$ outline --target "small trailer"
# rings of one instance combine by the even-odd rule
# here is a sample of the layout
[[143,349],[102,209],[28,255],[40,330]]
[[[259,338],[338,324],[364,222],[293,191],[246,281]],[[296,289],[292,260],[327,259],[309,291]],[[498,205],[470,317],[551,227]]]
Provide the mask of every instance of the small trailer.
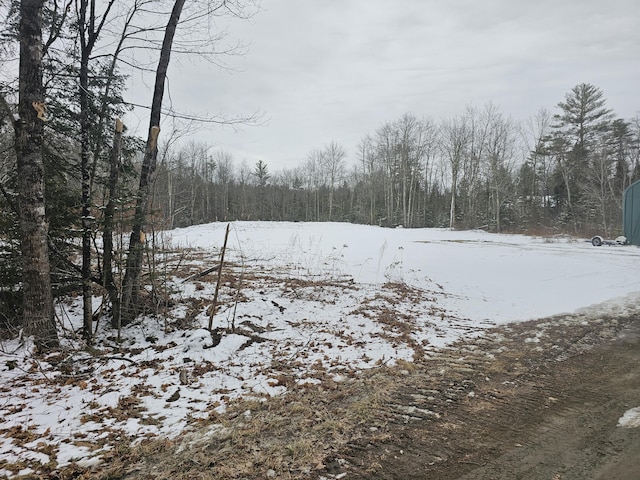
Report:
[[605,245],[609,246],[620,245],[626,245],[628,244],[626,236],[620,236],[613,240],[607,240],[600,236],[597,235],[591,238],[591,244],[594,246],[600,246]]

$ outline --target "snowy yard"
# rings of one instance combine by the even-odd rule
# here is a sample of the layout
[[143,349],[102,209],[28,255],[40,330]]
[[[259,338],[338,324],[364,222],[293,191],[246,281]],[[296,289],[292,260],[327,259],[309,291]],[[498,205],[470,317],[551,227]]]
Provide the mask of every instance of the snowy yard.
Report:
[[[97,343],[91,353],[75,350],[81,342],[74,333],[82,323],[79,300],[70,298],[58,306],[58,314],[68,350],[44,359],[31,357],[29,342],[3,341],[0,353],[0,476],[33,472],[40,463],[55,468],[74,462],[87,465],[99,460],[125,438],[174,437],[205,422],[214,421],[237,398],[285,395],[289,383],[316,385],[341,382],[365,369],[411,360],[468,335],[479,336],[485,328],[584,309],[590,316],[627,314],[640,311],[640,249],[634,246],[594,247],[584,240],[487,234],[481,231],[454,231],[434,229],[392,229],[337,223],[236,222],[231,225],[218,311],[213,318],[214,336],[207,330],[216,274],[187,279],[217,264],[226,224],[218,223],[175,230],[162,235],[166,248],[158,255],[158,271],[167,277],[162,288],[170,293],[171,306],[154,317],[146,317],[123,330],[123,343],[117,344],[114,332],[101,320]],[[102,300],[95,297],[96,309]]]

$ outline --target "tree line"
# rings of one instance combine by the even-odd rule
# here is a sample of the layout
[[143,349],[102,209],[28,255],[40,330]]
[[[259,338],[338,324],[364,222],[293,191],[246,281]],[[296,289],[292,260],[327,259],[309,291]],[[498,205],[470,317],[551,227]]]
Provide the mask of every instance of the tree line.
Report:
[[395,120],[386,122],[374,132],[365,135],[349,158],[344,146],[334,142],[312,149],[298,167],[271,172],[263,160],[251,166],[244,160],[238,162],[227,152],[214,149],[204,143],[191,142],[181,147],[165,145],[154,186],[153,207],[156,219],[164,229],[214,221],[249,220],[314,221],[342,221],[383,226],[481,228],[496,232],[524,232],[615,235],[621,231],[622,191],[640,176],[640,119],[620,119],[607,107],[604,93],[594,85],[580,84],[570,90],[552,112],[543,109],[526,121],[518,122],[490,102],[481,108],[471,107],[448,119],[437,121],[408,113]]
[[[163,117],[185,118],[163,109],[162,102],[171,54],[202,55],[219,63],[221,54],[237,52],[242,46],[227,45],[215,26],[216,17],[250,17],[252,2],[237,0],[124,0],[13,0],[4,3],[0,53],[3,62],[15,64],[17,75],[0,80],[0,328],[24,328],[42,351],[59,346],[53,299],[80,291],[83,299],[83,337],[90,344],[95,330],[94,293],[103,296],[114,329],[132,321],[145,308],[144,259],[154,231],[214,221],[250,220],[343,221],[384,226],[478,228],[494,231],[590,232],[615,233],[620,225],[622,191],[640,175],[639,158],[640,121],[619,119],[607,106],[603,91],[592,85],[580,84],[569,91],[553,113],[542,110],[527,122],[517,122],[490,103],[438,121],[408,113],[365,135],[353,153],[335,141],[311,150],[298,167],[274,172],[262,160],[253,165],[202,143],[176,143],[176,132],[159,132]],[[153,85],[146,139],[131,136],[118,118],[133,106],[124,100],[125,68],[149,74]],[[232,119],[204,118],[190,120],[212,123],[251,122],[249,117]]]

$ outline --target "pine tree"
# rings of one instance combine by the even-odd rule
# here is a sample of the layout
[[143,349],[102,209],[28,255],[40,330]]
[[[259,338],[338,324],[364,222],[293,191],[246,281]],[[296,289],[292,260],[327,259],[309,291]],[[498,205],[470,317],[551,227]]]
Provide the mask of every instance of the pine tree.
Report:
[[593,165],[595,153],[610,127],[612,116],[611,110],[606,107],[606,100],[602,91],[593,85],[584,83],[576,86],[565,96],[565,101],[558,103],[559,113],[554,116],[554,130],[548,142],[549,149],[556,157],[556,177],[562,179],[562,187],[557,191],[561,192],[559,200],[564,208],[564,212],[576,231],[587,219],[591,210],[593,199],[588,195],[589,171]]

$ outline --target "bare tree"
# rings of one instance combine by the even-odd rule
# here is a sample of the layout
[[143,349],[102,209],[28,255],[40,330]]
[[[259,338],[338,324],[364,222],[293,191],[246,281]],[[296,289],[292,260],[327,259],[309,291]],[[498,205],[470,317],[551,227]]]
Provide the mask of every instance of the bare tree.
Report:
[[531,226],[542,224],[544,226],[549,219],[553,202],[552,175],[553,159],[545,144],[551,129],[551,115],[546,109],[542,108],[534,115],[521,124],[519,129],[521,154],[525,160],[520,169],[518,180],[518,189],[520,209],[520,217],[521,223]]
[[160,120],[165,84],[175,32],[186,0],[176,0],[167,24],[157,69],[151,111],[150,124],[142,166],[138,191],[136,198],[136,205],[132,230],[130,237],[125,276],[123,283],[122,302],[122,323],[127,325],[139,312],[140,308],[139,301],[140,297],[143,253],[145,239],[144,232],[148,208],[151,178],[155,170],[158,151],[158,136],[160,132]]
[[325,171],[329,189],[328,208],[328,220],[332,221],[334,195],[337,183],[343,179],[345,170],[345,166],[344,163],[346,155],[344,148],[336,142],[334,140],[324,147],[321,153],[321,159],[322,167]]
[[232,155],[228,152],[223,151],[219,151],[215,153],[212,161],[215,168],[214,184],[218,193],[217,197],[221,200],[215,204],[216,219],[228,221],[230,212],[230,187],[234,177],[234,164]]
[[[324,181],[323,176],[322,161],[323,152],[319,149],[313,149],[307,156],[304,169],[305,173],[305,182],[307,190],[312,196],[312,210],[307,216],[307,218],[317,221],[321,220],[320,188],[323,184]],[[308,207],[311,202],[307,202]]]
[[93,315],[91,286],[92,288],[91,267],[91,244],[94,219],[91,213],[91,173],[92,155],[91,136],[90,93],[89,80],[91,55],[115,0],[110,0],[106,6],[106,10],[101,17],[97,14],[95,0],[77,0],[78,21],[80,50],[79,86],[80,116],[81,178],[82,188],[81,211],[82,221],[82,265],[81,269],[83,301],[83,314],[84,324],[83,333],[86,340],[91,340],[92,334],[92,321]]
[[422,161],[423,165],[422,169],[424,177],[423,181],[424,197],[424,220],[423,224],[426,224],[428,214],[428,210],[437,208],[428,204],[431,197],[432,192],[435,188],[437,176],[440,166],[436,161],[437,156],[440,145],[439,128],[435,122],[429,118],[423,121],[422,135]]
[[367,135],[360,141],[358,149],[358,154],[364,180],[367,185],[368,195],[368,223],[372,225],[374,224],[374,217],[376,205],[376,185],[375,183],[376,159],[374,143],[371,137]]
[[613,182],[614,165],[615,165],[609,146],[605,144],[602,144],[593,148],[590,155],[590,160],[586,174],[589,180],[584,188],[589,200],[593,203],[595,216],[599,217],[599,221],[603,236],[609,236],[611,232],[612,223],[609,212],[609,206],[615,196]]
[[441,144],[449,171],[449,178],[451,193],[449,220],[449,228],[454,228],[456,224],[456,198],[458,194],[458,186],[463,170],[463,165],[464,159],[468,152],[470,137],[470,131],[465,116],[455,117],[449,121],[444,123],[441,130]]
[[113,243],[114,219],[116,208],[116,195],[121,167],[121,158],[123,125],[120,119],[116,119],[115,130],[110,159],[110,173],[108,187],[107,201],[104,216],[103,239],[103,282],[112,306],[112,325],[115,329],[120,326],[120,306],[119,289],[115,282],[113,271]]
[[376,133],[376,155],[384,169],[383,182],[384,199],[386,215],[380,221],[381,224],[394,225],[397,221],[396,215],[399,202],[399,187],[398,182],[400,165],[397,148],[397,132],[392,122],[387,122],[380,127]]
[[[222,14],[245,18],[244,4],[251,4],[252,0],[210,0],[190,3],[179,0],[169,2],[172,7],[168,22],[166,22],[166,2],[158,0],[135,0],[125,3],[120,3],[109,0],[101,15],[97,15],[96,0],[76,0],[80,6],[81,52],[90,51],[103,27],[113,38],[114,51],[106,55],[111,58],[109,73],[113,73],[119,62],[147,72],[149,62],[143,59],[145,54],[160,51],[160,57],[155,73],[154,95],[150,110],[151,121],[141,171],[126,271],[122,292],[125,323],[131,319],[128,312],[137,313],[138,297],[146,216],[150,201],[151,185],[156,167],[158,146],[157,142],[162,114],[189,123],[195,122],[221,124],[249,123],[255,120],[257,116],[236,118],[204,117],[200,118],[175,112],[172,108],[162,110],[162,101],[170,55],[175,53],[201,57],[218,66],[227,67],[219,60],[226,55],[240,52],[244,48],[240,44],[225,46],[222,41],[226,35],[226,31],[215,28],[212,20]],[[202,195],[201,221],[206,217],[208,210],[208,195]],[[93,176],[89,182],[89,195],[83,185],[83,205],[89,206]],[[106,20],[112,7],[119,10],[111,21]],[[182,36],[176,34],[179,24],[185,27]],[[95,163],[100,152],[96,150],[94,154],[93,172],[95,176]],[[88,220],[92,218],[85,207],[82,217]],[[192,198],[191,211],[196,212],[195,199]],[[83,278],[87,277],[84,266],[89,261],[83,261]],[[192,194],[200,194],[195,185]],[[103,96],[107,98],[109,82]],[[83,172],[87,161],[83,155]],[[87,184],[84,172],[83,183]],[[89,258],[85,252],[82,258]]]
[[496,231],[500,234],[502,226],[502,207],[513,191],[513,175],[516,159],[516,126],[512,119],[504,116],[492,104],[488,104],[485,108],[484,114],[486,118],[487,129],[485,155],[483,161],[492,198],[491,202]]
[[461,193],[465,200],[464,215],[466,222],[465,226],[477,220],[482,204],[483,193],[482,164],[487,146],[490,124],[490,116],[486,113],[495,107],[488,103],[482,111],[469,104],[466,108],[465,114],[466,123],[468,127],[469,139],[467,151],[463,158],[462,176],[459,183]]
[[399,158],[399,201],[402,211],[402,224],[408,227],[413,227],[419,185],[423,173],[427,168],[427,164],[435,144],[433,125],[410,114],[406,114],[394,123],[396,134],[396,147]]

